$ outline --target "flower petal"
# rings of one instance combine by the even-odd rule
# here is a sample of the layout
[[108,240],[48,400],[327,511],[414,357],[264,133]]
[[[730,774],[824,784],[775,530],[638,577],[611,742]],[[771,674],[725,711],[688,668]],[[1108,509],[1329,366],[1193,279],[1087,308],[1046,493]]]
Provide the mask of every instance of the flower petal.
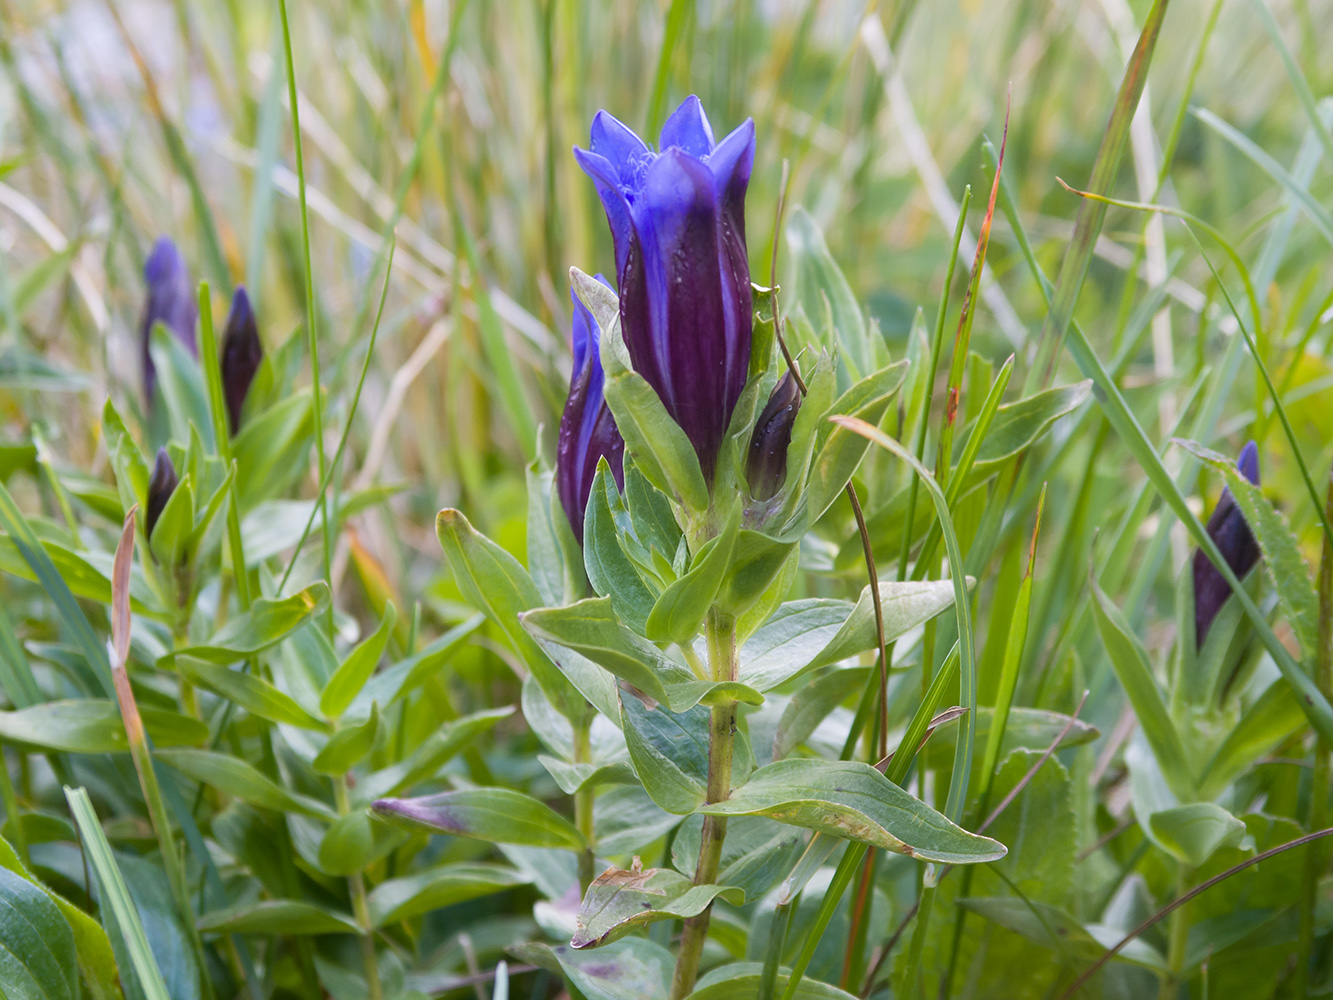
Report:
[[674,146],[697,158],[704,158],[714,149],[714,139],[712,129],[698,96],[691,95],[669,117],[660,132],[659,149],[662,153]]
[[644,162],[652,157],[652,152],[644,141],[631,129],[604,110],[600,110],[594,117],[591,129],[591,151],[607,159],[614,169],[621,185],[630,186],[636,175],[642,171]]

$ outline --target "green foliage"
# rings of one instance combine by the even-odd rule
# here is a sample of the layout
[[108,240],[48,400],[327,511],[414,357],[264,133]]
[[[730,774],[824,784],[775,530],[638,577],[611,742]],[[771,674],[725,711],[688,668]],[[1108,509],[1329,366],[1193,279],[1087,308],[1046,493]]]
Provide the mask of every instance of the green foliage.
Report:
[[[631,1000],[1324,996],[1333,962],[1328,840],[1236,867],[1331,825],[1333,571],[1321,485],[1330,471],[1330,134],[1326,23],[1318,4],[1227,6],[1109,5],[1104,31],[1068,10],[1004,2],[967,12],[904,2],[838,16],[831,4],[613,4],[185,5],[148,22],[118,0],[94,24],[67,4],[13,0],[0,15],[0,616],[0,995],[53,1000],[407,1000],[474,995]],[[626,348],[617,293],[588,274],[625,288],[595,189],[567,154],[601,106],[655,142],[671,107],[697,92],[719,136],[753,115],[758,139],[744,215],[754,307],[750,365],[711,477]],[[557,489],[570,288],[597,320],[607,402],[625,442],[623,469],[600,462],[577,541]],[[1222,486],[1231,491],[1262,556],[1196,647],[1191,559]],[[142,327],[146,248],[170,235],[197,278],[198,337]],[[756,501],[745,475],[758,413],[790,363],[802,382],[777,494]],[[244,272],[265,353],[230,434],[221,299]],[[146,532],[150,466],[162,447],[180,480]],[[1228,457],[1254,439],[1264,486],[1250,485]],[[1014,76],[1007,117],[991,98]],[[115,555],[129,515],[137,544]],[[142,394],[147,358],[160,388]]]

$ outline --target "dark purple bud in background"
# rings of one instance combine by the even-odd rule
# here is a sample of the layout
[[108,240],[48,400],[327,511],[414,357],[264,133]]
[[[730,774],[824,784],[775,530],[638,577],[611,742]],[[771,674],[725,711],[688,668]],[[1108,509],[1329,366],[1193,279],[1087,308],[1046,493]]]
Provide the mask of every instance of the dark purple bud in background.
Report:
[[162,322],[193,356],[197,356],[196,335],[197,309],[196,291],[187,266],[173,241],[164,235],[158,239],[144,267],[147,295],[140,326],[142,363],[145,395],[150,405],[156,388],[156,372],[149,349],[151,332],[155,323]]
[[759,501],[770,500],[782,487],[786,478],[787,453],[793,426],[801,404],[801,395],[792,373],[789,369],[778,382],[758,418],[750,442],[746,474],[752,496]]
[[[573,367],[569,394],[559,427],[556,461],[556,484],[561,503],[576,537],[582,544],[585,512],[599,459],[606,456],[619,488],[623,489],[623,463],[624,443],[604,396],[604,375],[599,352],[599,329],[590,311],[571,293],[574,306],[572,330]],[[595,277],[605,285],[607,280],[599,274]]]
[[607,215],[615,246],[623,336],[634,368],[654,388],[672,418],[684,429],[698,456],[706,481],[712,482],[719,448],[747,378],[752,336],[752,294],[745,233],[744,203],[755,152],[754,124],[749,119],[717,144],[698,98],[691,96],[672,114],[661,131],[659,152],[652,151],[634,132],[606,112],[598,111],[591,128],[591,150],[574,149],[579,166],[593,179]]
[[146,537],[151,538],[154,528],[168,501],[178,485],[178,478],[173,465],[165,448],[161,448],[157,453],[149,481],[145,514],[146,526]]
[[[1243,578],[1258,560],[1260,553],[1257,542],[1231,492],[1228,487],[1223,492],[1205,528],[1237,578]],[[1231,587],[1203,550],[1196,549],[1193,558],[1193,571],[1197,646],[1202,648],[1212,622],[1231,593]],[[1260,479],[1257,445],[1252,440],[1242,448],[1236,468],[1250,482],[1258,486]]]
[[224,395],[229,417],[230,431],[233,436],[240,430],[242,410],[248,391],[263,358],[263,350],[251,304],[244,287],[240,286],[235,291],[227,319],[221,346],[220,369]]

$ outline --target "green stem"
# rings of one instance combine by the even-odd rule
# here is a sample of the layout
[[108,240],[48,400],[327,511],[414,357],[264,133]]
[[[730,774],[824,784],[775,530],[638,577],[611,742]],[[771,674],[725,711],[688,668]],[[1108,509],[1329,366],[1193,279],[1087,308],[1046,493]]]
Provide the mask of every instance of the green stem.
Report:
[[[736,707],[734,702],[712,707],[711,711],[707,802],[712,803],[724,801],[730,796]],[[700,914],[685,921],[670,994],[671,1000],[681,1000],[693,990],[703,946],[707,936],[711,911],[711,905]],[[737,667],[735,619],[714,609],[709,613],[706,630],[712,675],[715,680],[735,680]],[[716,882],[726,830],[726,817],[705,816],[702,830],[700,848],[694,880],[697,886]]]
[[923,947],[936,893],[936,886],[932,884],[923,884],[913,935],[910,942],[907,969],[903,984],[903,999],[908,1000],[916,995]]
[[[594,793],[592,787],[586,786],[576,791],[574,796],[575,824],[589,845],[579,855],[579,873],[580,893],[584,894],[593,880],[595,864],[594,843]],[[591,763],[590,725],[591,718],[574,724],[574,755],[576,763]]]
[[776,982],[787,933],[798,898],[795,897],[784,904],[780,903],[775,909],[770,926],[769,942],[765,954],[756,1000],[772,1000],[775,994]]
[[[361,930],[361,943],[369,1000],[382,1000],[382,990],[373,933],[362,872],[358,871],[349,876],[348,881],[354,916]],[[339,775],[335,781],[334,786],[337,809],[340,816],[346,815],[350,809],[348,788],[345,776]]]
[[[1168,929],[1168,974],[1162,978],[1159,993],[1159,1000],[1171,1000],[1178,995],[1185,961],[1189,930],[1188,903],[1178,908],[1172,912]],[[1188,872],[1182,864],[1179,869],[1177,897],[1184,895],[1188,890]]]

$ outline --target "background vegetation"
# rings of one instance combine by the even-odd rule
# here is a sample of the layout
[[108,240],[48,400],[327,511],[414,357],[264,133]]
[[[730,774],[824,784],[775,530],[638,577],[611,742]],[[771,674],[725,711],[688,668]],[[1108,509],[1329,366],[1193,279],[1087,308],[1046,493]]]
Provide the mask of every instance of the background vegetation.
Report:
[[[432,525],[447,506],[528,564],[527,464],[550,456],[570,370],[568,268],[613,272],[612,246],[594,190],[569,153],[602,107],[649,135],[688,93],[700,95],[720,135],[753,115],[759,141],[746,218],[754,279],[767,284],[784,160],[791,166],[778,283],[817,329],[823,324],[818,233],[894,359],[928,359],[941,294],[950,300],[926,464],[933,465],[957,319],[1008,110],[1003,179],[962,383],[965,420],[973,420],[1009,354],[1016,354],[1007,403],[1050,385],[1038,361],[1052,313],[1034,267],[1054,281],[1086,237],[1097,239],[1072,315],[1195,514],[1206,519],[1227,481],[1173,436],[1231,455],[1254,439],[1277,526],[1249,588],[1293,662],[1327,696],[1329,585],[1316,597],[1333,429],[1330,85],[1333,7],[1321,0],[1174,0],[1166,11],[1126,153],[1107,193],[1181,209],[1197,222],[1112,206],[1099,233],[1074,221],[1094,208],[1056,181],[1087,188],[1150,4],[1139,2],[657,2],[291,3],[288,50],[276,4],[0,0],[0,468],[6,487],[0,585],[8,870],[54,889],[76,942],[95,936],[76,911],[106,921],[126,994],[153,996],[152,965],[174,999],[213,995],[365,996],[364,941],[375,943],[384,994],[468,995],[505,960],[525,970],[494,994],[625,996],[532,941],[553,944],[541,859],[474,839],[389,836],[367,826],[336,861],[320,849],[332,821],[364,810],[353,779],[321,773],[290,709],[177,670],[164,654],[194,645],[262,661],[294,708],[307,711],[280,664],[318,659],[327,676],[368,636],[372,662],[425,664],[387,714],[360,774],[385,772],[434,736],[438,745],[402,794],[475,784],[519,789],[572,816],[570,801],[537,758],[544,750],[523,693],[513,636],[476,615],[445,562]],[[881,862],[866,917],[844,898],[807,974],[854,992],[964,996],[1057,996],[1111,943],[1191,886],[1327,823],[1328,754],[1238,608],[1218,687],[1193,700],[1178,584],[1196,543],[1144,473],[1145,454],[1083,389],[952,508],[974,592],[981,706],[994,705],[1043,486],[1045,498],[1014,704],[1078,716],[1097,730],[1052,758],[992,832],[1012,853],[967,891],[944,882],[929,929],[912,940],[919,864]],[[113,557],[130,491],[122,436],[157,447],[142,401],[139,340],[145,258],[163,233],[179,244],[220,325],[233,287],[249,289],[268,360],[246,409],[254,417],[303,399],[237,447],[238,525],[256,591],[276,598],[328,464],[328,531],[316,520],[285,590],[332,614],[332,644],[275,631],[217,643],[233,587],[223,515],[207,534],[192,615],[151,614],[153,580],[134,579],[134,690],[160,752],[154,791],[118,715],[20,714],[56,701],[111,699],[97,664],[112,630]],[[1088,995],[1286,996],[1325,995],[1332,980],[1327,854],[1301,848],[1246,870],[1138,938],[1147,949],[1094,978]],[[1217,819],[1217,842],[1181,844],[1151,825],[1137,752],[1169,771],[1128,685],[1115,639],[1141,642],[1195,774],[1242,832]],[[841,501],[804,542],[792,597],[857,598],[867,574],[850,508]],[[675,820],[619,787],[606,792],[598,857],[669,864]],[[892,577],[904,539],[906,467],[877,451],[856,477],[883,575]],[[358,893],[445,864],[471,865],[468,885],[421,892],[358,944]],[[206,402],[183,397],[169,431],[202,499],[223,483]],[[706,962],[763,961],[773,907],[753,899],[718,916]],[[933,629],[897,650],[889,713],[892,747],[923,698],[922,668],[949,651]],[[798,753],[837,757],[860,693],[850,689]],[[994,787],[1012,786],[1060,730],[1046,726],[1003,763]],[[911,787],[942,808],[951,762],[946,746]],[[250,762],[243,779],[178,756],[173,741]],[[792,965],[824,892],[803,894],[781,964]],[[905,441],[924,380],[909,383],[886,426]],[[1040,904],[968,916],[952,900],[967,894]],[[81,945],[82,984],[13,996],[105,995]],[[958,201],[973,190],[958,269],[945,290]],[[146,933],[140,947],[113,891],[117,865]],[[918,557],[934,514],[923,492],[907,540]],[[161,854],[157,809],[171,811],[181,862]],[[1062,352],[1053,384],[1073,387],[1089,372]],[[299,98],[301,157],[292,141],[288,51]],[[281,898],[306,908],[224,912]],[[177,799],[208,843],[181,832]],[[180,918],[183,887],[204,937]],[[642,937],[669,947],[670,921]],[[107,425],[108,398],[130,430]],[[67,602],[39,563],[69,584]]]

